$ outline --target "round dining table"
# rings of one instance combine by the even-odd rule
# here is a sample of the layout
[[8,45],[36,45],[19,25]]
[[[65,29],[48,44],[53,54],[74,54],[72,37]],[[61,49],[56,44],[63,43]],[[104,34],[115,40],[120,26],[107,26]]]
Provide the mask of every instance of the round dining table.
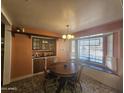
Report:
[[62,77],[69,77],[78,72],[80,68],[80,65],[76,63],[72,62],[58,62],[56,63],[55,63],[51,65],[50,64],[49,70],[56,75]]
[[67,80],[75,75],[76,75],[76,74],[80,69],[81,65],[77,64],[79,63],[73,62],[59,62],[55,63],[51,65],[50,65],[49,69],[51,73],[52,71],[52,73],[60,78],[59,81],[59,85],[56,91],[56,93],[60,93],[64,85]]

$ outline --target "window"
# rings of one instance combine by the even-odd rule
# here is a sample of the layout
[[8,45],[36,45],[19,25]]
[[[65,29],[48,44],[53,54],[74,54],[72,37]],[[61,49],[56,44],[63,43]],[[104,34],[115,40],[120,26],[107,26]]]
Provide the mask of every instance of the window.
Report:
[[107,33],[103,34],[91,36],[87,36],[78,38],[79,39],[72,40],[71,51],[71,58],[74,59],[75,59],[80,62],[83,62],[90,67],[97,69],[101,69],[106,72],[110,72],[112,73],[117,71],[117,58],[113,56],[113,47],[114,49],[113,43],[114,37],[112,36],[116,33]]
[[102,63],[103,61],[103,38],[102,37],[99,37],[95,38],[90,38],[82,39],[78,40],[78,48],[79,46],[78,50],[79,51],[78,54],[79,52],[78,56],[79,54],[78,58],[83,60],[94,61],[92,62]]
[[89,62],[103,63],[103,37],[102,36],[100,37],[95,37],[83,38],[75,40],[72,40],[72,46],[71,50],[72,48],[71,53],[72,51],[71,55],[71,59],[76,59],[85,60],[86,63],[86,61]]
[[112,62],[113,56],[113,33],[107,33],[98,35],[91,36],[87,36],[83,37],[73,40],[72,39],[71,52],[71,59],[77,59],[84,62],[90,62],[94,63],[103,64],[109,67],[109,68],[113,68],[110,66],[114,63]]

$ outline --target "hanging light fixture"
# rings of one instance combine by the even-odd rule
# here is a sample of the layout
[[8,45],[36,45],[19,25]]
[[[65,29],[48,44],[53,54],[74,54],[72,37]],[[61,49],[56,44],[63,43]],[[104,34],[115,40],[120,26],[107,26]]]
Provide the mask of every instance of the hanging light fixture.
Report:
[[66,25],[67,29],[67,34],[63,34],[62,37],[62,38],[66,40],[73,39],[74,37],[74,35],[70,34],[69,33],[69,25]]

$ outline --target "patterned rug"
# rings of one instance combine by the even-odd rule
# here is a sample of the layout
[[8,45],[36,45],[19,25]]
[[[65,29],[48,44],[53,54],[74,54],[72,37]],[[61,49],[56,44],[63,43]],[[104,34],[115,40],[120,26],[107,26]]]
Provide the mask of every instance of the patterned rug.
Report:
[[[3,86],[2,89],[2,93],[44,93],[42,86],[43,80],[43,73],[42,75],[38,75],[28,78],[14,82],[13,82],[8,85]],[[81,83],[83,88],[83,89],[82,93],[118,93],[120,92],[116,90],[97,81],[86,75],[83,75]],[[56,89],[57,88],[52,88],[48,90],[48,93],[55,93]],[[61,91],[61,93],[71,93],[71,91],[67,90],[65,91]],[[81,92],[76,92],[79,93]]]

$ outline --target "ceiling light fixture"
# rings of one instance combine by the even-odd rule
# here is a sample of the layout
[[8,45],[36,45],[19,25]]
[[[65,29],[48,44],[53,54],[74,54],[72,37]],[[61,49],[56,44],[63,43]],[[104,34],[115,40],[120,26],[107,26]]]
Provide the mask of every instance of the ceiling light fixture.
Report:
[[70,34],[69,33],[69,25],[66,25],[67,29],[67,33],[62,35],[62,38],[65,40],[73,39],[74,37],[74,35]]

